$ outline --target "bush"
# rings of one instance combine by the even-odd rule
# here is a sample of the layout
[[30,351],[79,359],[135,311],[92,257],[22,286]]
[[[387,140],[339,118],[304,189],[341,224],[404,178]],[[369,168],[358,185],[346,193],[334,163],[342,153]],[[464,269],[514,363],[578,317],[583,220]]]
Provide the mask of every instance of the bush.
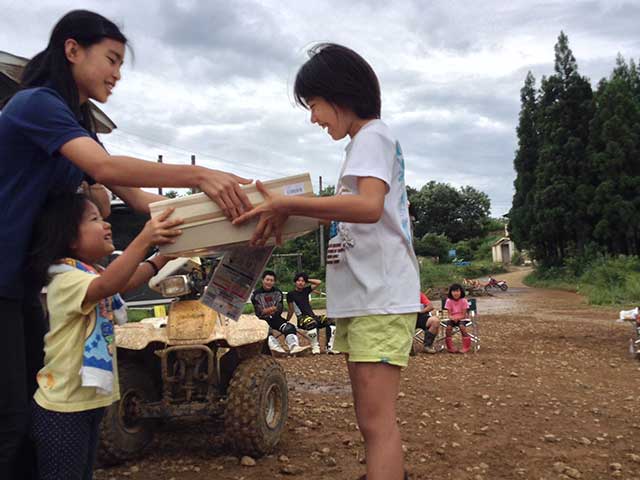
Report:
[[588,260],[572,258],[566,261],[567,266],[563,267],[539,268],[525,279],[526,284],[538,287],[567,289],[585,295],[591,304],[603,305],[608,304],[619,304],[636,305],[640,303],[640,258],[633,256],[621,256],[617,257],[599,256]]
[[520,266],[524,264],[524,258],[522,254],[519,250],[515,250],[513,254],[511,259],[511,263],[514,265]]
[[414,249],[417,256],[432,257],[438,257],[442,261],[448,258],[448,253],[452,246],[451,242],[444,235],[432,234],[425,234],[422,238],[414,242]]

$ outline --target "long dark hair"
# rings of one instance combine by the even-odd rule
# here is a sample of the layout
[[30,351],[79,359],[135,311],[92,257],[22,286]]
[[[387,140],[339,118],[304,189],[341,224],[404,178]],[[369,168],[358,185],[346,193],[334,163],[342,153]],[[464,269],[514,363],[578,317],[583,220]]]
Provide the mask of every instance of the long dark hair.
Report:
[[308,52],[310,59],[302,65],[296,76],[294,87],[294,95],[296,103],[308,109],[307,101],[314,97],[320,97],[332,104],[347,108],[355,113],[360,119],[380,118],[381,108],[381,96],[379,82],[375,72],[366,60],[354,51],[341,45],[330,43],[320,43],[311,48]]
[[115,24],[99,14],[85,10],[74,10],[63,16],[53,28],[47,48],[32,58],[25,67],[20,84],[20,89],[42,86],[48,83],[61,95],[76,116],[81,118],[82,125],[91,132],[95,132],[95,120],[90,110],[89,102],[80,106],[78,89],[73,77],[70,64],[66,57],[64,43],[69,39],[73,39],[80,45],[85,48],[89,47],[100,42],[106,38],[113,39],[126,45],[127,39]]
[[80,226],[87,204],[90,200],[83,194],[77,193],[62,193],[48,198],[35,221],[28,253],[27,264],[27,273],[30,280],[38,290],[49,282],[48,268],[57,260],[66,257],[72,257],[71,244],[77,240]]

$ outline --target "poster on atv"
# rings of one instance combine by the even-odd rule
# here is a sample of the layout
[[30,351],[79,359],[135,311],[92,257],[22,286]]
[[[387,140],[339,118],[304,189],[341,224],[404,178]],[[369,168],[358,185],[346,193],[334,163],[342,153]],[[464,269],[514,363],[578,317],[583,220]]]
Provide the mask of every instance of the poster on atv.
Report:
[[224,254],[222,261],[218,264],[204,293],[201,298],[202,303],[228,318],[236,321],[240,318],[244,307],[260,275],[271,256],[274,248],[273,246],[259,247],[243,247],[232,248]]

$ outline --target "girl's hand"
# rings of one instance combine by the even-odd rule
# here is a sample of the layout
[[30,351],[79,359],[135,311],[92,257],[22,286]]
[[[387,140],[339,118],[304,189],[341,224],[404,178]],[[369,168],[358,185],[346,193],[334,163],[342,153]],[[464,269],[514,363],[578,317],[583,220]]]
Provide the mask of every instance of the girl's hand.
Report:
[[158,216],[149,220],[142,231],[137,237],[141,239],[150,246],[161,245],[175,243],[174,237],[181,235],[182,231],[179,229],[174,228],[183,223],[183,219],[174,219],[168,220],[168,217],[172,214],[175,209],[173,208],[167,208]]
[[205,194],[218,204],[227,218],[232,220],[238,218],[243,212],[251,210],[253,207],[246,194],[240,187],[241,184],[250,184],[252,180],[237,176],[233,174],[216,170],[204,169],[203,179],[198,186]]
[[288,214],[280,213],[284,206],[284,197],[280,196],[274,196],[263,186],[262,182],[257,181],[256,186],[258,190],[263,196],[265,200],[262,204],[245,213],[234,220],[232,224],[237,225],[243,223],[259,215],[259,221],[250,241],[250,246],[263,246],[271,236],[275,237],[277,246],[282,244],[282,230],[285,223],[288,218]]
[[102,184],[96,184],[90,185],[84,180],[81,185],[81,189],[85,196],[97,206],[102,217],[105,218],[109,217],[111,213],[111,207],[110,205],[111,197],[107,189]]

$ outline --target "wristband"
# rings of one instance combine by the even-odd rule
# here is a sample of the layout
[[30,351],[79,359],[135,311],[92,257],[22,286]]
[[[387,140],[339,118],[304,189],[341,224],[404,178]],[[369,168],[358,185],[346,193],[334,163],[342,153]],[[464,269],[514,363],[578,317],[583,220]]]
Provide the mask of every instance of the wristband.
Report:
[[150,264],[152,267],[154,271],[154,276],[158,274],[159,273],[159,269],[155,263],[152,260],[148,259],[143,262]]

